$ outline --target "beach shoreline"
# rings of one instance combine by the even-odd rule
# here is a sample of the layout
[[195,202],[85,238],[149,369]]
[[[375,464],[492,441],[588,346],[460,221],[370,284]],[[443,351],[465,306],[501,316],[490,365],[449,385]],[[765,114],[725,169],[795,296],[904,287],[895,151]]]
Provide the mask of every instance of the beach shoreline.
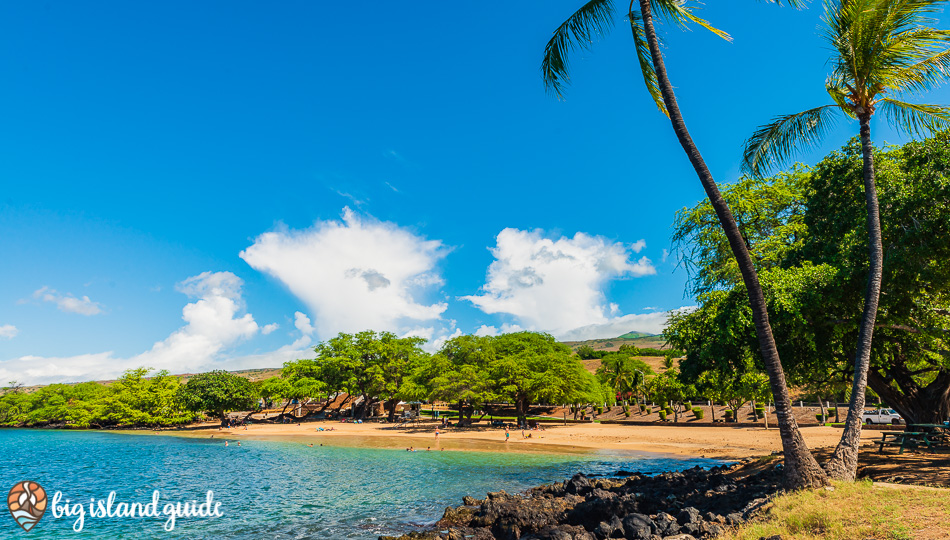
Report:
[[[297,424],[251,424],[245,427],[219,429],[219,425],[210,423],[185,429],[150,430],[147,434],[219,439],[232,441],[253,440],[279,441],[331,446],[347,446],[426,450],[443,450],[569,453],[588,453],[594,451],[605,451],[626,454],[646,454],[733,460],[770,454],[782,450],[779,432],[774,428],[767,430],[760,426],[743,428],[711,426],[707,427],[680,427],[675,425],[631,426],[616,424],[586,424],[546,425],[544,430],[509,430],[510,437],[506,443],[505,429],[480,426],[468,428],[439,428],[439,436],[435,436],[437,422],[422,422],[402,428],[389,424],[366,423],[358,424],[333,421],[316,421]],[[800,428],[810,449],[833,447],[838,443],[841,433],[840,429],[822,426]],[[863,432],[862,439],[869,440],[880,435],[874,432]]]

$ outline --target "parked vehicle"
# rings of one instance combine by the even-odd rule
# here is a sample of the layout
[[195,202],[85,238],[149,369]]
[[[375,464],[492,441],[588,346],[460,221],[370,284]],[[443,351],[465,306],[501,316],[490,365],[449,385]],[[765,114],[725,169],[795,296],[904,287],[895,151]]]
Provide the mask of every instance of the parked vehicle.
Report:
[[867,425],[876,424],[904,424],[905,422],[901,416],[892,409],[882,409],[878,410],[870,410],[863,412],[862,419]]

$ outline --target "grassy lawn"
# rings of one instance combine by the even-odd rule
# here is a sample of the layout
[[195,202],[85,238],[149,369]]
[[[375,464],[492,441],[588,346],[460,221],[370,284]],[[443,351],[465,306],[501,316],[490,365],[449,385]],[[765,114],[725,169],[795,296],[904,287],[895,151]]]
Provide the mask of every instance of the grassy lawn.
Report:
[[778,498],[769,512],[758,520],[720,537],[724,540],[757,540],[780,534],[783,540],[940,540],[950,538],[950,489],[920,488],[909,486],[897,487],[874,485],[867,480],[853,483],[838,483],[833,490],[802,491]]

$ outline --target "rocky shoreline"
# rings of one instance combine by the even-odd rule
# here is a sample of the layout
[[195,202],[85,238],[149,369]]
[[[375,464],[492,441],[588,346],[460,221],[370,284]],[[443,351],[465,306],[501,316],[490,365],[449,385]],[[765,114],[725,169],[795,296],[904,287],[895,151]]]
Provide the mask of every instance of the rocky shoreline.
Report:
[[579,473],[566,481],[531,489],[518,496],[503,492],[489,493],[483,501],[466,496],[461,506],[447,508],[442,518],[431,529],[395,537],[381,536],[380,540],[599,540],[611,538],[634,540],[685,540],[714,538],[728,527],[743,523],[763,509],[774,496],[782,492],[781,460],[766,461],[748,459],[742,463],[705,469],[698,467],[680,472],[667,472],[651,476],[635,472],[619,471],[611,477],[589,477]]

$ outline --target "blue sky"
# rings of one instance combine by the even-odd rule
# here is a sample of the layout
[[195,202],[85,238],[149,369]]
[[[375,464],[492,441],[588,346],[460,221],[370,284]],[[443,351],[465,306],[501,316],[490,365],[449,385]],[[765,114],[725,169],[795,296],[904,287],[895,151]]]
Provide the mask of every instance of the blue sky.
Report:
[[[452,334],[527,328],[552,332],[561,338],[606,337],[631,330],[659,331],[666,310],[692,305],[669,242],[674,213],[704,196],[667,123],[645,93],[622,17],[612,33],[572,57],[573,81],[563,102],[545,93],[539,76],[541,53],[552,32],[581,2],[324,2],[76,3],[56,1],[0,5],[0,262],[0,378],[36,383],[106,377],[136,365],[182,370],[278,366],[338,332],[369,328],[424,335],[435,345]],[[732,44],[705,32],[662,28],[670,72],[691,131],[719,183],[736,180],[742,140],[768,118],[828,102],[823,89],[828,51],[815,32],[822,7],[799,11],[751,2],[710,2],[701,14],[734,36]],[[810,164],[857,132],[856,125],[843,123],[819,150],[799,155]],[[883,124],[875,124],[876,143],[904,141]],[[926,100],[946,103],[943,89]]]

